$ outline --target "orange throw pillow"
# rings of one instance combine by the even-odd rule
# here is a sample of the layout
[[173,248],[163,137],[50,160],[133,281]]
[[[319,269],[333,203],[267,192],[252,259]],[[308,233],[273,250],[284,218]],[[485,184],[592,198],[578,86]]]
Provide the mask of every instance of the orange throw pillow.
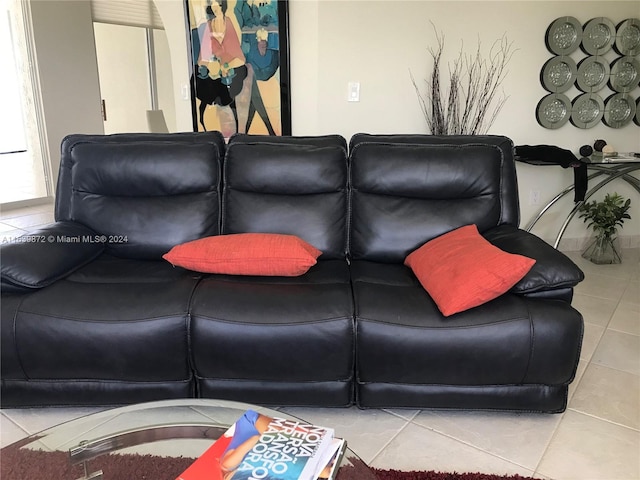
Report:
[[288,235],[261,233],[243,233],[207,237],[175,246],[162,257],[173,265],[200,272],[224,274],[268,276],[298,276],[307,272],[311,266],[315,265],[322,252],[295,235]]
[[524,256],[508,253],[493,245],[480,235],[476,225],[467,225],[440,236],[426,243],[408,255],[404,262],[406,266],[410,267],[422,285],[435,302],[445,317],[483,304],[505,293],[524,277],[534,264],[535,260]]

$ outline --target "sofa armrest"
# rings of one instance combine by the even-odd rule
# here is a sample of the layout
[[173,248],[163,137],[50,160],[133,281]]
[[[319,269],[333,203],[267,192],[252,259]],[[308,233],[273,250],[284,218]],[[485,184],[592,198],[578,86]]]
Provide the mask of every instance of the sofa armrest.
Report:
[[509,225],[503,225],[481,233],[489,242],[506,252],[523,255],[536,260],[535,264],[525,277],[512,288],[512,292],[521,294],[546,291],[550,290],[572,288],[584,279],[584,273],[565,255],[538,237],[528,232]]
[[3,293],[23,293],[45,287],[66,276],[94,259],[104,251],[105,244],[94,231],[79,223],[65,221],[52,224],[31,233],[22,236],[0,246],[1,274],[1,288]]

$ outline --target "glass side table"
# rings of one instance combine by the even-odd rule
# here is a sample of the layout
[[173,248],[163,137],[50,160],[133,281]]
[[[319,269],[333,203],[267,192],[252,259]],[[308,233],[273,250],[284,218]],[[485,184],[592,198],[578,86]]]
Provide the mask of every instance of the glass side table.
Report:
[[[640,195],[640,180],[631,173],[640,170],[640,158],[625,156],[614,156],[608,157],[596,156],[584,157],[590,161],[584,161],[588,172],[594,172],[587,176],[588,181],[597,180],[597,183],[586,192],[583,200],[576,202],[564,221],[556,237],[554,244],[554,248],[558,248],[561,240],[569,224],[578,212],[581,206],[593,195],[615,179],[621,178],[635,189]],[[559,193],[548,203],[541,209],[534,219],[529,222],[525,228],[526,231],[531,231],[535,225],[549,209],[561,199],[575,189],[575,185],[572,184]],[[538,165],[553,166],[553,164],[541,162],[525,161],[516,158],[516,160],[533,165]]]

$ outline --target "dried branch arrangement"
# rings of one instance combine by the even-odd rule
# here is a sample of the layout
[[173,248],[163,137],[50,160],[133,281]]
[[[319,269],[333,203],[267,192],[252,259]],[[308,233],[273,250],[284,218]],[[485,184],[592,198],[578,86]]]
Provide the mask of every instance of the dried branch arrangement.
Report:
[[465,54],[461,48],[458,57],[449,68],[449,77],[448,94],[446,94],[447,85],[441,83],[441,64],[444,47],[444,34],[436,32],[437,48],[428,48],[433,61],[433,67],[430,77],[424,80],[427,86],[426,96],[422,96],[413,76],[411,78],[430,132],[435,135],[447,135],[460,134],[464,135],[485,134],[493,123],[508,98],[500,88],[508,72],[507,67],[514,53],[513,44],[504,36],[494,42],[490,50],[488,58],[483,58],[479,40],[475,55]]

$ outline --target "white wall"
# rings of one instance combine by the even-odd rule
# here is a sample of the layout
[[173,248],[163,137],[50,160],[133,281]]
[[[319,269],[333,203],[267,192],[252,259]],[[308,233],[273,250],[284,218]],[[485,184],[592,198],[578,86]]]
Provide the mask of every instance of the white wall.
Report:
[[176,118],[176,96],[174,93],[175,86],[174,85],[172,67],[172,57],[165,30],[154,30],[154,42],[156,65],[156,74],[158,103],[158,107],[163,113],[169,132],[173,132],[177,131]]
[[191,62],[188,47],[189,37],[186,25],[184,0],[154,0],[164,25],[170,53],[170,61],[173,74],[172,87],[175,100],[174,108],[175,124],[170,120],[166,120],[170,131],[193,131],[193,123],[189,93],[189,66]]
[[88,2],[81,0],[37,0],[31,2],[31,9],[36,55],[38,65],[43,107],[54,186],[57,179],[60,160],[60,144],[64,136],[73,133],[88,133],[99,134],[103,133],[103,125],[100,113],[100,94],[90,6]]
[[[621,151],[640,151],[640,128],[633,124],[615,130],[602,124],[590,129],[580,129],[568,124],[556,130],[544,129],[535,120],[535,109],[538,102],[546,93],[539,81],[541,67],[553,55],[547,51],[544,41],[546,29],[559,16],[574,16],[583,23],[592,18],[602,16],[610,18],[616,23],[630,17],[640,17],[640,1],[558,1],[441,1],[291,0],[290,5],[292,111],[293,133],[297,135],[339,133],[347,137],[357,132],[384,133],[426,133],[426,126],[409,73],[411,71],[420,84],[432,67],[428,47],[434,45],[436,37],[431,22],[445,35],[445,58],[456,58],[462,44],[466,52],[473,53],[479,40],[486,49],[504,33],[517,49],[509,66],[510,72],[504,83],[504,89],[509,98],[489,133],[507,135],[517,144],[552,144],[577,152],[580,146],[602,137]],[[573,171],[555,167],[536,167],[518,164],[522,226],[534,217],[541,206],[529,206],[529,190],[540,190],[543,205],[573,181]],[[537,224],[533,231],[551,242],[574,203],[570,196],[551,211]],[[635,242],[640,242],[640,196],[623,181],[615,181],[607,189],[632,198],[631,220],[625,224],[623,235],[636,237]],[[564,238],[583,238],[588,234],[581,220],[576,218],[569,226]],[[347,102],[347,85],[349,81],[361,82],[361,102]],[[567,93],[571,99],[580,93],[574,88]],[[568,248],[576,247],[577,241],[562,242]],[[640,89],[636,89],[631,95],[637,99]],[[586,55],[577,51],[578,60]]]

